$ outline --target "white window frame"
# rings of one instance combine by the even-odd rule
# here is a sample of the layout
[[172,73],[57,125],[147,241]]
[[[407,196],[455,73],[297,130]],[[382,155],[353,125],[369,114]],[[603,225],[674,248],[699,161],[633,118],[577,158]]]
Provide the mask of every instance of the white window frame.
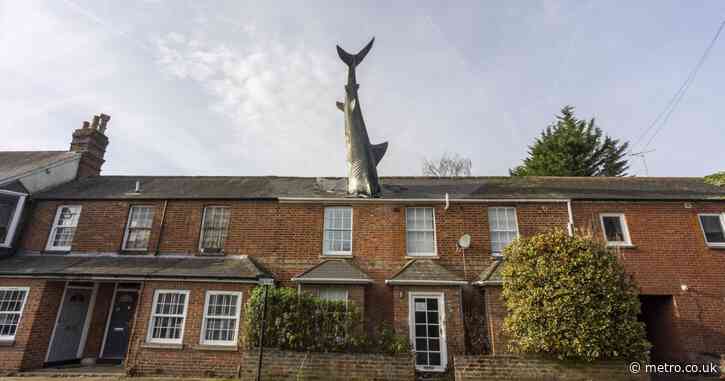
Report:
[[62,228],[77,228],[82,210],[82,205],[61,205],[57,208],[54,220],[49,233],[48,240],[46,246],[46,251],[70,251],[71,249],[74,237],[73,236],[70,242],[70,245],[66,246],[53,246],[53,242],[55,238],[55,234],[57,230],[60,226],[58,226],[59,221],[63,208],[68,208],[74,211],[73,212],[78,214],[78,219],[75,226],[62,226]]
[[[514,219],[514,224],[516,231],[516,238],[520,238],[520,233],[519,229],[517,207],[500,206],[502,207],[489,207],[487,210],[487,217],[489,217],[491,213],[491,210],[506,209],[513,209]],[[489,227],[490,247],[492,256],[496,257],[500,257],[503,255],[502,252],[494,252],[493,249],[493,239],[492,239],[494,231],[499,232],[511,232],[507,230],[494,230],[491,224],[489,219]]]
[[437,372],[444,372],[448,365],[447,342],[446,311],[445,296],[443,292],[422,292],[410,291],[408,294],[408,310],[409,338],[414,356],[414,362],[416,362],[415,357],[415,310],[414,299],[417,297],[434,298],[438,299],[439,306],[439,340],[441,359],[441,364],[437,367],[422,367],[415,364],[416,369],[420,371]]
[[[436,216],[436,211],[435,207],[429,207],[427,206],[423,207],[417,206],[419,207],[406,207],[405,212],[405,229],[406,251],[406,256],[411,257],[434,257],[438,256],[437,251]],[[433,227],[432,225],[433,239],[433,252],[427,253],[410,253],[408,249],[408,232],[412,231],[415,232],[426,232],[430,230],[414,229],[410,229],[407,222],[408,220],[408,214],[411,209],[432,209],[432,219]]]
[[210,208],[224,208],[229,209],[229,221],[227,222],[226,231],[224,239],[224,243],[222,245],[218,254],[224,253],[224,246],[228,237],[229,227],[231,224],[231,207],[224,205],[208,205],[204,207],[203,212],[203,216],[201,226],[199,238],[198,248],[200,253],[204,253],[204,249],[203,245],[205,229],[204,228],[207,216],[207,210]]
[[0,241],[0,247],[5,248],[11,247],[20,219],[24,206],[25,200],[28,194],[4,190],[0,190],[0,194],[3,194],[11,196],[18,196],[18,201],[14,213],[10,222],[9,223],[5,239],[4,241]]
[[[242,292],[230,291],[207,290],[205,294],[205,299],[203,316],[200,340],[200,344],[205,345],[232,346],[236,346],[237,344],[241,316]],[[237,302],[235,310],[235,316],[234,335],[232,341],[208,340],[206,338],[207,324],[207,318],[220,318],[216,316],[208,316],[208,309],[211,295],[233,295],[237,296]],[[232,318],[228,316],[222,317],[226,319]]]
[[[354,211],[352,207],[344,206],[333,206],[329,207],[325,207],[323,211],[323,256],[342,256],[351,257],[352,255],[354,225],[353,227],[354,219]],[[333,209],[350,209],[350,251],[326,251],[326,226],[326,221],[327,211]],[[333,229],[336,230],[344,230],[342,229]]]
[[[632,243],[631,238],[628,227],[625,214],[623,213],[599,213],[600,224],[601,228],[604,239],[608,247],[633,247]],[[618,217],[621,225],[624,237],[624,241],[609,241],[607,237],[604,221],[604,217]]]
[[[148,322],[148,326],[146,340],[149,343],[164,344],[182,344],[184,336],[187,317],[188,307],[190,303],[190,290],[172,289],[155,289],[152,305]],[[169,293],[186,294],[185,303],[183,311],[181,328],[180,333],[180,337],[176,339],[153,338],[154,321],[157,316],[166,317],[170,316],[177,317],[180,315],[174,315],[156,314],[156,310],[159,294],[162,293]]]
[[29,295],[30,291],[30,287],[0,287],[0,291],[24,291],[25,293],[21,305],[20,309],[18,312],[19,315],[16,327],[15,334],[11,335],[0,335],[0,342],[13,342],[21,325],[22,320],[24,312],[24,308],[27,302]]
[[705,232],[704,227],[702,223],[701,216],[715,216],[719,217],[720,225],[721,223],[721,228],[725,233],[725,213],[699,213],[698,216],[698,222],[701,228],[701,230],[705,244],[709,247],[725,248],[725,243],[716,243],[718,242],[712,243],[708,242]]
[[[155,215],[156,210],[154,205],[144,205],[141,204],[137,205],[130,205],[128,212],[127,222],[126,224],[123,242],[122,249],[124,251],[137,251],[141,252],[148,251],[148,247],[151,242],[151,233],[153,230],[153,222]],[[151,218],[151,227],[147,229],[149,229],[149,240],[145,248],[127,248],[127,241],[129,237],[131,228],[131,219],[134,213],[132,213],[134,208],[151,208],[153,212]]]
[[[343,301],[347,304],[349,300],[349,290],[347,287],[327,286],[319,286],[317,292],[318,290],[318,298],[329,301]],[[322,297],[323,290],[334,290],[338,291],[340,290],[344,291],[345,296],[343,300],[338,300],[326,299]]]

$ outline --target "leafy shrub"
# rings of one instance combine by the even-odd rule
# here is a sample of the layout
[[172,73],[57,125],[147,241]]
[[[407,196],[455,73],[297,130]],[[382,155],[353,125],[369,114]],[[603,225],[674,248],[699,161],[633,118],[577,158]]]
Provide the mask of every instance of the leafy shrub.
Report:
[[719,186],[725,186],[725,171],[721,171],[704,177],[704,181],[709,184]]
[[510,312],[504,322],[504,328],[510,339],[510,351],[517,353],[540,354],[554,356],[560,359],[585,360],[609,359],[646,360],[650,346],[645,337],[645,326],[637,320],[640,309],[636,288],[614,255],[604,243],[586,235],[570,236],[562,230],[555,230],[548,233],[517,239],[504,250],[504,261],[502,269],[503,285],[503,297]]
[[[296,289],[280,287],[282,288],[269,288],[267,298],[267,321],[265,327],[264,346],[287,350],[321,352],[381,352],[391,354],[403,353],[409,351],[409,346],[406,338],[396,334],[388,327],[384,326],[372,337],[366,334],[360,310],[353,302],[326,301],[306,292],[298,294]],[[245,313],[247,346],[254,347],[258,345],[261,319],[263,310],[264,296],[264,287],[256,287],[247,303]]]

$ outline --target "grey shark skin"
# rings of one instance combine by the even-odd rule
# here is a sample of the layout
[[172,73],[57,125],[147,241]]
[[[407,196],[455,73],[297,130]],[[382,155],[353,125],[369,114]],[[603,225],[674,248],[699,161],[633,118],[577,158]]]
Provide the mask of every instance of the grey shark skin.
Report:
[[337,45],[337,51],[340,58],[348,67],[348,79],[345,88],[346,94],[344,103],[337,101],[337,106],[345,115],[345,132],[347,149],[348,193],[352,195],[372,197],[378,196],[381,190],[376,167],[384,155],[388,146],[387,142],[374,145],[370,143],[360,107],[357,91],[359,87],[356,81],[355,72],[356,68],[370,50],[374,42],[374,38],[357,54],[348,53]]

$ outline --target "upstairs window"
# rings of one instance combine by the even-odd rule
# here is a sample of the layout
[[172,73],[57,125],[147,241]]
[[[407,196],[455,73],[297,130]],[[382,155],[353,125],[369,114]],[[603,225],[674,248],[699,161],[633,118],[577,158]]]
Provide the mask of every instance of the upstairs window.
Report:
[[147,250],[151,232],[154,208],[150,206],[132,206],[130,210],[124,241],[123,248],[124,250],[135,251],[142,251]]
[[512,207],[492,207],[488,209],[488,214],[491,242],[491,247],[492,255],[496,256],[500,256],[505,247],[518,237],[518,228],[517,223],[516,208]]
[[154,296],[152,307],[151,321],[149,325],[147,340],[149,342],[171,344],[182,344],[184,325],[187,312],[189,290],[156,290]]
[[606,213],[600,214],[600,218],[604,236],[608,246],[631,246],[631,242],[624,214],[618,213]]
[[211,206],[205,208],[203,217],[202,228],[200,243],[200,251],[203,253],[222,253],[225,241],[227,237],[230,218],[230,208],[226,207]]
[[204,313],[204,319],[201,343],[209,345],[236,345],[239,325],[241,302],[241,292],[213,291],[207,291]]
[[51,250],[70,251],[74,236],[78,223],[81,210],[81,206],[77,205],[73,206],[65,205],[58,207],[54,221],[51,229],[46,247],[46,250]]
[[324,232],[323,255],[352,255],[352,208],[348,207],[330,207],[325,208],[324,225]]
[[21,318],[29,289],[24,287],[0,287],[0,341],[11,341],[15,339],[16,332]]
[[705,239],[707,245],[717,247],[725,247],[725,214],[700,214],[699,217],[701,226]]
[[21,193],[2,190],[0,190],[0,247],[10,247],[22,212],[26,195]]
[[435,222],[434,213],[434,208],[430,207],[410,207],[406,209],[406,236],[407,254],[410,256],[436,256]]

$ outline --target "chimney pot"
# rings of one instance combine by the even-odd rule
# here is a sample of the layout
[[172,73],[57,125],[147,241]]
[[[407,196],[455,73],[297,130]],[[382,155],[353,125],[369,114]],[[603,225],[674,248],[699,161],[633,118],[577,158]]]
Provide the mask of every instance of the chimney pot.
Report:
[[95,130],[96,129],[98,129],[100,118],[100,116],[96,115],[94,115],[92,124],[91,128]]
[[82,124],[82,128],[86,128],[84,129],[90,128],[90,122],[86,121],[85,120]]
[[100,115],[100,119],[99,132],[104,134],[107,127],[107,124],[110,119],[110,116],[102,113]]

